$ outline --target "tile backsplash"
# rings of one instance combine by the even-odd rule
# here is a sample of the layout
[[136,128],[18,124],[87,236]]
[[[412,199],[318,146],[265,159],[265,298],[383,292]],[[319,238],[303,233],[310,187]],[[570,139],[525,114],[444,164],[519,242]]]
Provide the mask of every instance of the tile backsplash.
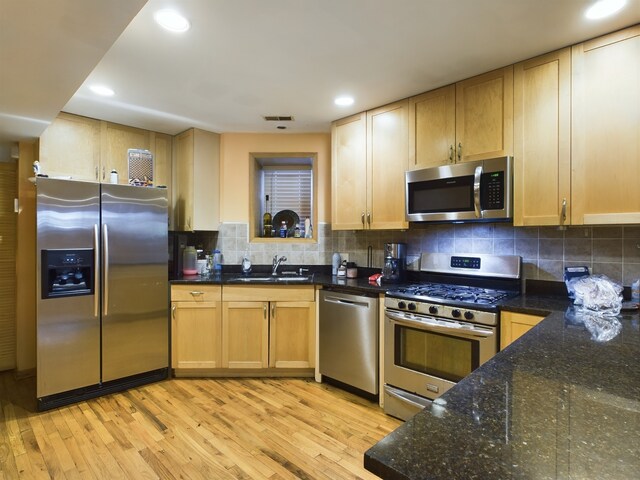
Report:
[[248,223],[224,223],[217,234],[216,247],[223,252],[225,264],[238,264],[246,252],[254,264],[270,264],[274,255],[286,255],[288,264],[330,265],[333,252],[346,252],[359,266],[367,266],[369,246],[372,253],[372,267],[381,268],[383,264],[383,245],[388,242],[403,242],[407,244],[408,255],[417,255],[423,252],[513,254],[522,256],[525,279],[562,280],[564,266],[583,265],[590,267],[592,273],[605,274],[615,281],[628,285],[640,276],[640,226],[602,226],[570,227],[564,230],[553,227],[514,227],[510,224],[414,224],[406,231],[332,231],[330,224],[320,224],[314,231],[318,241],[311,243],[250,243],[248,237]]

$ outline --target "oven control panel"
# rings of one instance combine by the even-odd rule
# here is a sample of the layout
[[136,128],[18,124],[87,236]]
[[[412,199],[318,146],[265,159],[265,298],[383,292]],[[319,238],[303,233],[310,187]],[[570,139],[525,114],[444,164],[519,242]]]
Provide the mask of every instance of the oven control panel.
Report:
[[413,300],[396,298],[387,296],[385,299],[385,307],[406,312],[420,314],[435,317],[445,318],[463,322],[467,322],[493,326],[498,325],[498,314],[495,312],[491,312],[473,309],[468,309],[462,306],[452,306]]

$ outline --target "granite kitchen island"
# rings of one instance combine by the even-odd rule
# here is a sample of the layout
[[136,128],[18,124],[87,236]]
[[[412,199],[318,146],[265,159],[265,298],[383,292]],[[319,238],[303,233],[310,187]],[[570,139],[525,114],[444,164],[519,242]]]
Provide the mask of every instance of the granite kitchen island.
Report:
[[636,313],[618,315],[619,333],[607,342],[594,339],[594,328],[589,319],[575,314],[566,298],[523,296],[508,302],[504,308],[522,313],[549,314],[541,323],[460,382],[436,401],[429,410],[422,411],[365,452],[364,464],[368,470],[385,479],[622,479],[640,478],[640,316]]

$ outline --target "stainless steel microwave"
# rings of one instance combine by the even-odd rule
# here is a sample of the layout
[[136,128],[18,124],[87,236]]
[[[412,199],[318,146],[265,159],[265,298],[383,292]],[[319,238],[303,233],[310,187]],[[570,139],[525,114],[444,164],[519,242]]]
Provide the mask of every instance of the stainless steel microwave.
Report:
[[484,221],[507,221],[512,219],[513,213],[512,199],[513,183],[513,158],[508,156],[486,160],[467,162],[405,172],[406,186],[405,190],[406,202],[406,220],[413,222],[461,222]]

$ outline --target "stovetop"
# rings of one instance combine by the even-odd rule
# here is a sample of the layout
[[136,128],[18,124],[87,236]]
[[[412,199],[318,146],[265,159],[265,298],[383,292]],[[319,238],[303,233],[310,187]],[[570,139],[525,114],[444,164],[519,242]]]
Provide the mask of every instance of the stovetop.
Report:
[[516,296],[518,292],[485,288],[472,286],[424,282],[420,283],[403,286],[388,290],[386,295],[416,301],[445,303],[455,305],[460,304],[466,306],[491,307],[495,306],[502,300]]

